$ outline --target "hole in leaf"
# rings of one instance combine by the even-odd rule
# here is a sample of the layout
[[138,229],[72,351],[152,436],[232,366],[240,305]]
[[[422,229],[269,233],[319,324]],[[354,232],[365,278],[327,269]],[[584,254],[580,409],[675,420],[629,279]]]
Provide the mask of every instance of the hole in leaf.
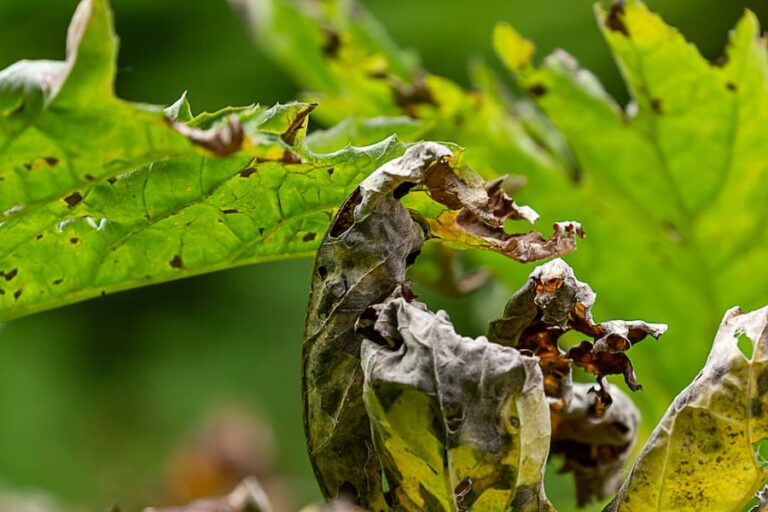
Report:
[[754,443],[753,444],[753,452],[757,463],[763,471],[764,470],[768,469],[768,438],[764,438]]
[[407,255],[405,262],[406,266],[410,266],[414,264],[416,261],[421,252],[421,250],[416,250]]
[[395,199],[400,199],[406,195],[416,184],[409,182],[405,182],[396,187],[392,194]]
[[744,333],[739,333],[737,340],[737,347],[747,360],[751,360],[753,352],[753,344],[751,339]]

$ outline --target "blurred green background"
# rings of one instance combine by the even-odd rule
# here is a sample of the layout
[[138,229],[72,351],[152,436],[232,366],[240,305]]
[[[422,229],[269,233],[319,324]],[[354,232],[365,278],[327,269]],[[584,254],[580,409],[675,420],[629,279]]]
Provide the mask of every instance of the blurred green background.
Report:
[[[28,491],[42,490],[65,503],[81,505],[87,510],[102,510],[116,501],[128,512],[146,505],[173,502],[214,489],[223,477],[215,472],[260,472],[287,511],[318,497],[304,451],[299,396],[300,342],[311,261],[303,260],[259,265],[111,296],[12,322],[0,330],[0,488]],[[186,89],[195,111],[216,109],[224,105],[289,101],[297,95],[296,86],[254,46],[236,14],[224,0],[113,0],[117,30],[122,40],[116,90],[124,99],[169,105]],[[466,62],[478,54],[493,62],[489,38],[495,21],[507,20],[538,45],[542,55],[557,47],[565,48],[596,74],[621,102],[628,96],[596,27],[590,0],[544,0],[537,2],[490,0],[469,3],[464,0],[363,0],[402,46],[416,48],[427,69],[466,84]],[[0,68],[24,58],[63,58],[66,29],[77,0],[1,0],[0,5]],[[670,0],[647,2],[669,22],[682,30],[709,59],[721,55],[728,31],[746,6],[754,10],[764,22],[768,19],[768,3],[713,0]],[[505,292],[491,287],[463,301],[435,300],[450,312],[467,334],[482,334],[485,322],[502,308]],[[223,437],[236,434],[244,429],[258,461],[230,461]],[[559,479],[548,488],[552,496],[569,492],[566,480]],[[180,460],[199,471],[180,471]]]

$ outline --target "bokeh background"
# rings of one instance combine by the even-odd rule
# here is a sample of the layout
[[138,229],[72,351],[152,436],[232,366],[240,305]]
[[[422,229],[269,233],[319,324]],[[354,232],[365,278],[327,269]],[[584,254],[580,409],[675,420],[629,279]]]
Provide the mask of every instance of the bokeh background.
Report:
[[[151,504],[169,504],[224,489],[242,473],[255,473],[265,481],[280,510],[296,510],[300,504],[319,498],[304,450],[299,391],[300,343],[311,261],[297,260],[243,268],[115,295],[14,321],[0,329],[0,493],[43,493],[78,510],[99,511],[118,501],[126,512]],[[225,0],[113,0],[117,30],[121,38],[117,92],[124,99],[168,105],[186,90],[196,112],[233,104],[268,103],[292,100],[298,92],[291,80],[253,44],[242,24]],[[485,0],[479,3],[462,0],[362,0],[401,45],[418,50],[427,69],[466,84],[466,62],[479,55],[494,63],[490,42],[492,26],[505,19],[536,43],[543,54],[561,46],[597,75],[614,96],[623,102],[628,97],[594,22],[591,0]],[[1,0],[0,5],[0,68],[24,58],[63,59],[66,28],[77,0]],[[729,29],[747,6],[768,23],[768,5],[765,1],[669,0],[647,2],[671,24],[677,26],[711,59],[721,54]],[[447,308],[466,334],[481,334],[487,321],[501,309],[506,291],[491,287],[466,300],[433,299],[433,303]],[[555,479],[547,490],[558,497],[572,492],[566,479]]]

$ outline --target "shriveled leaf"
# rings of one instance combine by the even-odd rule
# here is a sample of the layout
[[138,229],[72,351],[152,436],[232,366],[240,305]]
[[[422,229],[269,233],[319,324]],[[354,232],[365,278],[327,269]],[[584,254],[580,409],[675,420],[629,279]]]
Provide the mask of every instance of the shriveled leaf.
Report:
[[[758,451],[759,444],[768,438],[768,306],[750,313],[742,313],[737,307],[729,310],[722,321],[706,364],[696,378],[675,400],[649,439],[610,510],[633,512],[658,511],[670,512],[685,511],[740,512],[768,477],[768,470]],[[740,337],[748,337],[752,344],[752,357],[744,356],[738,345]]]
[[604,413],[600,412],[599,397],[591,385],[575,382],[571,399],[566,408],[553,411],[552,418],[552,432],[551,455],[562,456],[563,463],[560,473],[573,473],[576,484],[578,506],[582,507],[592,502],[605,500],[613,496],[621,484],[623,464],[633,448],[640,420],[640,414],[630,398],[616,388],[611,388],[610,393],[614,403]]
[[[518,212],[508,195],[488,195],[482,181],[467,168],[454,168],[451,164],[459,158],[446,146],[434,143],[422,143],[410,147],[403,156],[386,163],[365,179],[340,208],[325,237],[316,257],[303,346],[305,423],[309,449],[316,475],[326,499],[349,493],[368,509],[381,510],[386,508],[381,488],[380,468],[370,437],[370,429],[362,401],[362,375],[360,371],[360,335],[354,332],[354,325],[368,307],[381,302],[406,280],[406,267],[414,262],[429,231],[428,221],[420,215],[405,208],[399,201],[407,192],[420,190],[417,202],[430,201],[432,206],[439,205],[440,210],[471,216],[471,221],[454,227],[454,232],[475,239],[492,243],[505,233],[497,231],[507,217]],[[465,231],[468,225],[492,231],[482,236]],[[449,232],[445,238],[458,242],[465,242]]]
[[536,358],[521,355],[517,350],[491,343],[484,337],[473,339],[458,335],[445,312],[432,313],[421,303],[411,302],[397,294],[381,304],[373,306],[373,318],[367,318],[362,353],[365,404],[370,417],[375,441],[397,510],[414,511],[535,511],[552,510],[544,494],[542,480],[549,447],[549,412],[542,385],[542,376]]
[[[611,403],[611,397],[605,388],[604,377],[611,374],[622,374],[628,386],[634,391],[640,388],[626,351],[649,335],[657,338],[666,331],[666,324],[650,324],[640,321],[613,321],[594,323],[591,312],[596,296],[589,286],[577,280],[571,268],[562,260],[556,259],[535,269],[524,286],[514,294],[507,304],[503,315],[489,324],[489,338],[494,342],[515,347],[539,357],[543,371],[546,394],[553,399],[553,405],[557,408],[567,407],[571,399],[571,365],[580,366],[597,377],[600,387],[596,413],[598,417]],[[560,336],[573,329],[594,339],[594,343],[584,341],[566,351],[559,347]]]
[[250,477],[245,480],[227,496],[216,498],[209,498],[198,500],[184,506],[158,509],[151,507],[143,512],[272,512],[272,507],[266,494],[256,478]]

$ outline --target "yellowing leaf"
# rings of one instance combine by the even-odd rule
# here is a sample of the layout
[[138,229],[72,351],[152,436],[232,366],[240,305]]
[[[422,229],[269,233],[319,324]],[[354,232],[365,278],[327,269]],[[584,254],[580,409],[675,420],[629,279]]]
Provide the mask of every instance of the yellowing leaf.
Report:
[[484,337],[475,339],[458,336],[445,312],[432,313],[422,304],[394,296],[376,307],[372,327],[364,332],[374,335],[362,345],[362,365],[364,376],[364,397],[378,453],[398,510],[439,512],[478,511],[491,512],[552,510],[544,494],[542,479],[549,446],[549,413],[537,359],[521,355],[517,350],[491,343]]
[[[727,312],[716,335],[707,363],[693,382],[675,400],[648,441],[610,510],[626,512],[676,512],[681,511],[740,512],[768,477],[768,469],[757,448],[768,437],[768,307],[744,314],[736,307]],[[740,337],[748,337],[752,345],[752,357],[745,357],[738,345]]]

